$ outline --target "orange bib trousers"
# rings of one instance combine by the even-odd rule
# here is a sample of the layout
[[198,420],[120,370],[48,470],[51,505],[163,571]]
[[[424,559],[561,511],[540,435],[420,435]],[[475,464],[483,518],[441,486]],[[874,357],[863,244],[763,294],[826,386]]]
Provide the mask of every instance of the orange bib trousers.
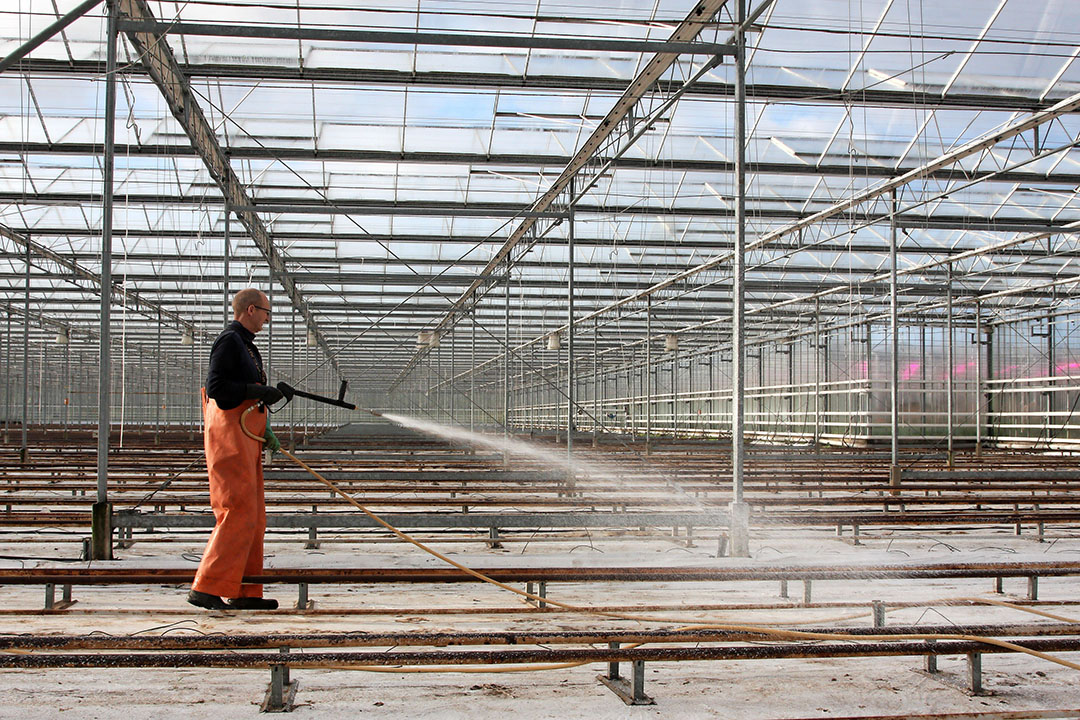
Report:
[[[262,444],[245,435],[240,425],[241,414],[258,401],[246,400],[238,407],[222,411],[213,399],[208,399],[203,388],[204,440],[209,480],[210,497],[216,523],[206,547],[192,586],[193,590],[226,598],[262,597],[262,585],[241,583],[244,576],[261,574],[263,567],[263,539],[266,525],[262,459]],[[248,431],[262,438],[266,425],[265,411],[255,410],[247,416]]]

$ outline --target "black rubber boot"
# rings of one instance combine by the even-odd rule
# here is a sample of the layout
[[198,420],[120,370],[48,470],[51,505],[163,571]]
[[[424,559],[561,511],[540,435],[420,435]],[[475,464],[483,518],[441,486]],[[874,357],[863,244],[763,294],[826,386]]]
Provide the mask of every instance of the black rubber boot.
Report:
[[247,610],[274,610],[278,608],[278,601],[274,599],[249,597],[242,597],[228,600],[228,607],[232,609]]
[[217,596],[193,590],[188,593],[187,600],[190,604],[206,609],[213,610],[225,610],[230,609],[230,606]]

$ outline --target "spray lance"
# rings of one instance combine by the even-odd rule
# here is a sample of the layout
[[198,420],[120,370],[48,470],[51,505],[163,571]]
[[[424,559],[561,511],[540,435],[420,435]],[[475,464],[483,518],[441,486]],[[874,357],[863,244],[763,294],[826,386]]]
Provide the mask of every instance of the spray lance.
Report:
[[[283,394],[286,405],[295,397],[299,397],[330,405],[352,410],[358,410],[357,405],[344,401],[348,383],[344,378],[341,382],[337,399],[296,389],[283,381],[278,383],[276,387]],[[382,417],[380,412],[364,408],[364,410],[377,417]]]
[[286,405],[295,397],[300,397],[335,406],[353,410],[358,409],[355,404],[345,402],[344,398],[348,383],[342,379],[337,399],[299,390],[282,381],[278,383],[276,387],[283,394]]

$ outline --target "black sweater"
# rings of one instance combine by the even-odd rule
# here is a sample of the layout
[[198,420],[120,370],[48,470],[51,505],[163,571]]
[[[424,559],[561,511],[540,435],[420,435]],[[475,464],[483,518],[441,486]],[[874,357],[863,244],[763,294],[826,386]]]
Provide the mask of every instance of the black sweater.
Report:
[[246,385],[251,384],[266,384],[266,379],[260,353],[253,343],[255,335],[234,319],[216,339],[211,349],[206,386],[207,395],[216,401],[220,409],[227,410],[239,406],[246,397]]

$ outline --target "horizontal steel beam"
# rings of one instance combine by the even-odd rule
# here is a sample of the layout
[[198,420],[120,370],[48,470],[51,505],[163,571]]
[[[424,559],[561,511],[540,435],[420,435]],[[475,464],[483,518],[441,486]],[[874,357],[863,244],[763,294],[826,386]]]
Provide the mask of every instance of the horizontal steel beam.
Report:
[[276,213],[336,215],[423,216],[448,217],[519,217],[561,219],[567,217],[567,213],[550,211],[541,212],[529,211],[526,206],[518,206],[510,204],[495,205],[494,203],[474,208],[460,205],[400,202],[383,204],[375,203],[338,203],[334,205],[291,204],[277,203],[237,206],[236,210],[257,213]]
[[[317,82],[363,86],[417,86],[455,88],[499,88],[560,91],[567,90],[620,93],[628,87],[629,81],[619,78],[576,75],[528,75],[487,72],[390,70],[383,69],[284,65],[220,63],[186,63],[181,66],[189,77],[313,83]],[[1037,112],[1052,106],[1062,96],[1053,94],[1044,99],[1011,93],[942,93],[929,90],[884,90],[880,88],[840,90],[809,85],[762,84],[747,84],[748,102],[773,102],[786,100],[810,104],[838,104],[860,106]],[[73,61],[29,58],[20,65],[20,70],[35,75],[67,75],[100,76],[105,70],[104,63],[91,60]],[[689,97],[734,97],[733,84],[710,81],[698,81],[685,94]],[[660,79],[655,86],[664,93],[681,86],[678,82]],[[140,76],[144,71],[138,67],[125,67],[118,72]]]
[[[645,512],[637,513],[559,513],[471,513],[385,513],[380,516],[396,527],[413,529],[470,528],[487,529],[493,527],[508,529],[533,528],[582,528],[658,526],[664,527],[689,525],[700,527],[726,526],[726,513]],[[357,513],[337,513],[324,512],[295,514],[281,513],[267,513],[267,528],[379,528],[383,527],[365,515]],[[214,527],[213,514],[168,514],[131,512],[120,510],[114,516],[114,527],[149,528],[197,528]]]
[[[722,564],[699,566],[569,566],[519,567],[511,566],[478,568],[487,576],[503,582],[547,581],[552,582],[690,582],[709,581],[720,582],[790,580],[925,579],[999,577],[1066,577],[1080,575],[1080,563],[1073,561],[1048,561],[1028,563],[979,563],[828,565],[797,565],[758,567],[739,567]],[[315,568],[275,568],[243,577],[246,582],[265,584],[317,583],[322,584],[443,582],[483,582],[477,578],[453,567],[442,565],[427,568],[389,567]],[[61,567],[57,568],[0,568],[0,585],[57,583],[72,584],[158,584],[190,581],[194,576],[196,568],[140,568]]]
[[[332,205],[293,198],[274,203],[235,206],[256,213],[267,212],[312,215],[354,214],[391,216],[426,215],[439,217],[466,216],[515,217],[565,217],[565,213],[546,211],[529,213],[520,205],[508,203],[478,203],[467,206],[449,202],[413,202],[381,203],[366,201],[337,201]],[[904,229],[956,229],[992,232],[1043,232],[1067,234],[1080,233],[1075,220],[1063,219],[1032,221],[1029,216],[991,219],[971,215],[925,215],[906,213],[897,217],[897,226]],[[721,207],[678,207],[636,204],[623,207],[612,207],[577,204],[574,209],[577,217],[590,214],[671,217],[733,218],[733,210]],[[92,203],[96,197],[91,193],[39,193],[29,196],[15,192],[0,192],[0,202],[8,202],[23,206],[64,205],[83,205]],[[125,194],[125,202],[134,205],[191,206],[206,207],[209,200],[205,195]],[[813,210],[803,212],[786,207],[754,207],[752,213],[755,219],[807,221],[817,215]],[[835,224],[865,225],[867,215],[857,210],[830,212],[828,220]]]
[[[566,165],[570,158],[562,155],[490,154],[444,152],[406,152],[324,147],[263,146],[230,146],[227,152],[233,160],[248,159],[336,162],[410,163],[419,164],[464,165],[475,168],[498,167],[548,168]],[[894,167],[873,163],[863,165],[789,162],[751,162],[746,163],[748,174],[777,175],[851,177],[853,173],[860,177],[889,178],[914,168],[906,166]],[[995,182],[1040,185],[1080,185],[1080,173],[1056,172],[1051,174],[1022,171],[960,171],[951,168],[929,173],[928,178],[947,181],[952,180],[976,181],[984,178]],[[686,157],[645,159],[622,156],[613,162],[612,168],[635,171],[660,170],[698,172],[706,174],[731,174],[735,168],[732,162]],[[73,142],[0,142],[0,154],[23,155],[97,155],[101,145]],[[116,144],[116,152],[121,167],[125,157],[190,157],[196,154],[190,146],[177,144]],[[729,137],[716,137],[717,142],[731,142]]]
[[[785,643],[749,645],[701,645],[690,647],[627,646],[619,649],[601,648],[482,649],[456,650],[317,652],[285,654],[279,652],[196,652],[0,654],[0,668],[183,668],[198,667],[263,669],[284,664],[293,669],[339,668],[350,666],[500,665],[632,662],[669,662],[723,660],[838,658],[1015,653],[1017,649],[970,640],[912,640],[899,642]],[[1080,638],[1063,637],[1015,640],[1015,645],[1039,652],[1070,652],[1080,649]]]
[[595,52],[685,54],[712,56],[733,56],[735,46],[719,43],[608,39],[562,36],[413,32],[385,30],[358,30],[302,26],[215,24],[137,20],[121,20],[118,28],[123,32],[150,32],[162,35],[168,34],[238,38],[247,38],[404,45],[411,46],[490,47],[536,50],[573,50]]
[[[337,256],[312,254],[311,246],[304,247],[300,241],[315,243],[371,242],[423,244],[442,243],[459,243],[470,246],[489,241],[489,237],[473,235],[436,235],[342,232],[278,231],[275,236],[292,244],[286,263],[308,268],[323,266],[337,267],[341,261]],[[797,239],[787,238],[770,245],[771,249],[781,251],[804,249],[820,252],[867,254],[888,252],[888,244],[844,239],[802,244]],[[223,240],[222,231],[187,229],[148,229],[143,226],[116,230],[125,237],[182,239]],[[679,240],[678,247],[688,249],[731,250],[730,233],[722,230],[709,229],[690,231]],[[1080,254],[1080,247],[1073,251],[1042,246],[1029,248],[1003,247],[994,252],[995,257],[1068,258]],[[42,226],[18,232],[32,232],[36,237],[87,238],[100,237],[100,228]],[[899,253],[931,254],[945,257],[970,251],[973,247],[953,244],[930,245],[921,238],[918,245],[904,244],[897,248]],[[631,249],[671,249],[671,238],[663,236],[651,237],[628,237],[619,240],[619,247]],[[124,259],[135,263],[185,260],[190,256],[180,253],[135,251],[124,252]],[[454,258],[450,259],[424,259],[425,264],[482,267],[487,261]],[[612,237],[576,237],[575,246],[611,248]],[[565,263],[532,260],[528,256],[515,264],[519,268],[565,268]],[[236,262],[258,261],[258,256],[241,246],[231,257]],[[64,254],[74,260],[92,260],[100,256],[91,252],[71,251]],[[558,236],[539,239],[537,245],[564,245],[566,240]],[[649,260],[648,267],[662,267],[663,263]],[[671,265],[681,267],[676,261],[670,261]]]
[[[768,630],[702,628],[698,629],[640,629],[528,631],[501,630],[474,632],[361,632],[202,634],[196,635],[50,635],[24,634],[0,635],[0,649],[45,650],[49,651],[83,649],[104,650],[187,650],[367,647],[436,647],[500,645],[598,644],[612,642],[623,643],[675,643],[728,642],[776,639]],[[887,632],[891,635],[961,634],[987,637],[1022,636],[1031,638],[1077,634],[1075,624],[888,625]],[[842,628],[843,633],[852,635],[854,639],[887,631],[879,627],[849,627]],[[830,634],[838,632],[836,626],[800,627],[800,632]]]

